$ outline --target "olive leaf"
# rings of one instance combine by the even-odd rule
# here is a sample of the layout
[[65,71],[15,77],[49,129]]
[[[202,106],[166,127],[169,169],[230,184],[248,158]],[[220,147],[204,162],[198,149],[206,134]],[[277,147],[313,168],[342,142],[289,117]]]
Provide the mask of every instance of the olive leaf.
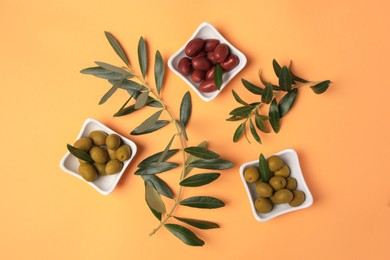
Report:
[[271,85],[273,90],[275,90],[279,91],[280,89],[280,87],[269,82],[264,79],[262,75],[262,71],[261,69],[258,73],[259,78],[262,84],[265,86],[268,84],[270,84]]
[[[192,171],[193,167],[191,167],[188,165],[200,158],[197,157],[192,155],[189,155],[186,160],[185,165],[186,165],[185,169],[184,176],[185,177]],[[196,146],[202,148],[206,148],[207,146],[207,141],[203,141],[198,145]]]
[[211,209],[218,208],[225,206],[224,202],[216,198],[208,196],[195,196],[183,200],[179,202],[180,205],[197,208]]
[[254,84],[248,81],[243,78],[241,78],[242,83],[246,89],[253,93],[254,94],[258,95],[262,95],[263,89],[262,89],[258,86],[257,86]]
[[[157,162],[161,156],[163,152],[158,152],[146,158],[137,165],[138,168],[143,167],[150,163],[155,162]],[[166,155],[162,160],[163,161],[165,161],[170,158],[174,155],[180,150],[178,149],[172,149],[168,151]]]
[[158,120],[158,121],[153,124],[155,125],[153,125],[149,128],[147,130],[141,131],[138,127],[133,130],[130,134],[133,135],[138,135],[147,134],[155,131],[160,129],[168,124],[170,122],[167,120]]
[[230,117],[225,120],[228,121],[239,121],[245,119],[245,117],[233,116]]
[[84,161],[88,161],[86,162],[92,163],[94,162],[90,155],[86,152],[73,146],[69,144],[67,144],[67,148],[70,153],[79,159],[83,160]]
[[254,108],[254,107],[250,105],[248,105],[244,106],[238,107],[232,110],[229,114],[233,116],[245,117],[249,115],[252,111]]
[[149,185],[145,180],[145,199],[147,203],[151,208],[160,213],[165,213],[166,211],[166,207],[159,194],[156,190],[152,185]]
[[95,67],[92,67],[81,70],[80,73],[90,75],[96,76],[96,77],[105,79],[114,80],[118,80],[122,78],[123,76],[122,74],[110,71],[103,68],[99,66]]
[[185,218],[174,216],[174,218],[182,222],[197,228],[202,229],[210,229],[219,228],[219,225],[216,223],[208,221],[200,220]]
[[216,159],[220,157],[219,154],[216,153],[205,148],[199,147],[188,147],[184,149],[184,151],[196,157],[203,159]]
[[217,179],[220,175],[220,173],[204,173],[202,174],[197,174],[187,178],[181,181],[180,184],[181,186],[192,187],[196,187],[205,185],[210,183]]
[[152,185],[157,192],[162,195],[168,198],[173,199],[174,197],[172,192],[168,185],[160,178],[158,176],[154,175],[141,175],[142,179]]
[[141,92],[141,94],[139,95],[135,104],[135,109],[139,109],[145,106],[147,102],[149,96],[149,92]]
[[[145,91],[148,89],[146,88],[140,84],[134,81],[128,79],[124,79],[120,87],[121,89],[133,91]],[[115,80],[109,80],[110,83],[113,84],[117,81]]]
[[233,136],[233,142],[237,142],[240,138],[245,130],[245,123],[241,123],[237,128]]
[[143,37],[140,37],[138,45],[138,58],[141,71],[143,77],[144,79],[147,71],[147,49],[146,44]]
[[181,121],[177,120],[175,120],[176,124],[179,126],[180,130],[180,131],[183,135],[186,141],[187,140],[188,142],[188,136],[186,132],[185,128]]
[[291,74],[294,81],[297,81],[303,83],[308,83],[310,82],[306,80],[300,77],[299,77],[293,73],[292,68],[292,61],[290,61],[289,66],[289,70]]
[[156,211],[148,205],[148,203],[146,202],[148,206],[151,211],[156,218],[157,218],[160,222],[162,218],[162,214]]
[[168,153],[174,139],[176,135],[173,135],[168,144],[164,150],[161,154],[162,155],[158,158],[157,162],[159,163],[161,162],[166,158],[167,154]]
[[261,152],[259,159],[259,165],[260,177],[262,181],[268,183],[269,180],[271,176],[270,177],[270,172],[269,168],[268,163],[263,154]]
[[253,124],[252,120],[250,120],[250,130],[252,134],[252,135],[257,142],[261,144],[261,139],[256,130]]
[[110,71],[118,73],[123,75],[123,76],[127,78],[133,76],[130,72],[125,70],[125,69],[106,63],[97,61],[95,63],[101,67],[102,67]]
[[183,242],[188,245],[193,246],[203,246],[205,242],[196,236],[193,232],[186,228],[180,225],[176,224],[165,224],[164,226],[174,235],[178,238]]
[[114,84],[105,94],[101,99],[99,102],[99,105],[104,104],[116,91],[122,83],[123,82],[123,78],[122,78]]
[[323,81],[313,86],[311,86],[311,88],[314,92],[314,93],[318,94],[322,94],[323,93],[327,90],[331,83],[331,81],[330,80],[327,80]]
[[280,101],[278,106],[279,110],[280,118],[287,114],[294,104],[295,102],[296,96],[297,98],[298,89],[293,89],[285,95],[283,97]]
[[215,65],[214,76],[214,81],[217,89],[220,90],[222,83],[222,77],[223,71],[221,66],[219,63]]
[[180,165],[179,164],[171,162],[159,162],[161,163],[155,162],[151,162],[153,163],[148,163],[148,164],[138,169],[134,174],[137,175],[156,174],[164,172],[178,167]]
[[188,91],[184,94],[180,107],[180,120],[184,126],[186,126],[190,117],[192,108],[191,101],[191,96],[189,91]]
[[235,165],[233,163],[227,160],[223,159],[218,159],[208,160],[200,159],[190,163],[189,166],[195,168],[207,169],[218,170],[222,170],[231,168]]
[[241,104],[245,106],[246,106],[249,104],[247,103],[241,99],[237,93],[232,89],[232,93],[236,101]]
[[268,83],[265,86],[265,88],[262,94],[262,99],[261,99],[263,103],[268,104],[272,101],[273,95],[273,93],[272,84]]
[[273,58],[273,63],[272,61],[274,71],[276,76],[279,78],[281,71],[282,68],[281,67],[278,62],[274,59]]
[[273,99],[270,106],[269,115],[269,119],[271,126],[273,129],[275,133],[278,133],[280,129],[280,119],[278,106],[276,100],[277,99]]
[[[271,131],[269,130],[265,127],[265,126],[261,117],[259,116],[261,115],[256,115],[255,118],[255,124],[257,128],[261,131],[265,133],[269,133]],[[267,119],[265,120],[268,120],[268,116]]]
[[[147,119],[137,127],[136,127],[135,131],[136,130],[140,132],[144,132],[152,127],[158,120],[163,110],[159,110],[153,114]],[[137,109],[136,106],[135,109]]]
[[130,105],[130,106],[122,108],[117,112],[114,115],[114,117],[119,117],[123,116],[128,115],[136,111],[139,111],[133,107],[135,107],[135,105]]
[[292,87],[292,78],[291,74],[289,70],[286,66],[283,66],[280,72],[279,79],[279,85],[281,89],[281,90],[286,91],[290,91]]
[[123,60],[126,65],[129,65],[129,61],[126,55],[124,50],[123,50],[121,46],[114,36],[110,33],[106,31],[105,32],[106,38],[107,38],[110,44],[119,57]]
[[157,51],[155,55],[155,64],[154,68],[155,80],[156,86],[158,93],[160,93],[164,76],[165,70],[164,66],[164,62],[161,55],[159,51]]

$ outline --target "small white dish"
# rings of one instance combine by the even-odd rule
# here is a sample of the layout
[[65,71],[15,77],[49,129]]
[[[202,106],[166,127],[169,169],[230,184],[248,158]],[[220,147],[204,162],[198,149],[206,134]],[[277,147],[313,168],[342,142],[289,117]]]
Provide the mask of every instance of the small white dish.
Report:
[[259,160],[251,161],[243,164],[240,168],[240,175],[245,187],[251,206],[254,216],[257,221],[264,222],[280,215],[297,210],[309,207],[313,204],[313,198],[307,185],[302,174],[297,153],[292,149],[287,149],[280,152],[275,154],[275,155],[279,156],[290,169],[290,176],[295,178],[297,181],[297,189],[301,190],[305,193],[306,197],[304,202],[300,206],[296,207],[292,207],[287,204],[280,204],[274,205],[272,211],[266,214],[260,213],[255,209],[255,200],[259,197],[255,190],[255,184],[247,183],[244,177],[244,171],[246,167],[251,166],[258,166]]
[[123,168],[119,173],[111,175],[103,176],[99,176],[95,181],[91,182],[86,181],[82,178],[78,172],[79,161],[75,156],[71,155],[69,151],[64,155],[60,162],[60,168],[67,173],[85,182],[94,188],[100,193],[104,195],[110,194],[114,189],[128,166],[134,157],[137,151],[137,147],[135,143],[119,134],[114,131],[98,121],[89,117],[84,123],[76,139],[76,140],[82,137],[88,137],[91,132],[95,130],[101,130],[109,134],[115,133],[121,137],[122,143],[126,144],[130,146],[132,152],[131,156],[128,160],[123,163]]
[[[168,67],[188,84],[199,96],[203,101],[209,102],[216,98],[222,89],[227,85],[230,80],[244,68],[247,62],[247,59],[245,55],[237,49],[222,36],[210,23],[204,22],[199,26],[190,38],[168,61]],[[239,59],[239,64],[232,70],[228,72],[223,72],[223,82],[219,91],[216,91],[209,93],[202,92],[198,90],[199,83],[195,83],[191,81],[190,76],[183,76],[178,70],[178,64],[181,58],[186,56],[184,52],[185,47],[190,40],[195,38],[210,39],[218,39],[222,43],[224,43],[228,45],[231,53],[237,55]]]

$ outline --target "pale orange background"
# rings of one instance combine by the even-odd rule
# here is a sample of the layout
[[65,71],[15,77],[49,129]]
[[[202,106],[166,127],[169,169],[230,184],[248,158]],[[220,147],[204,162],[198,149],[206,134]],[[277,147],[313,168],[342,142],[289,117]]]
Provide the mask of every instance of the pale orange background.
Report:
[[[215,1],[50,1],[46,0],[26,1],[3,0],[0,6],[1,41],[0,56],[1,185],[0,192],[0,259],[272,259],[365,259],[390,259],[389,247],[390,213],[389,136],[390,88],[389,71],[390,21],[388,1]],[[188,128],[191,146],[204,140],[210,140],[210,148],[234,162],[236,166],[224,172],[216,182],[202,188],[186,189],[183,196],[210,195],[223,199],[227,206],[213,211],[180,207],[177,215],[215,221],[222,225],[220,229],[195,232],[207,242],[203,248],[192,248],[183,244],[163,228],[153,238],[147,235],[158,224],[144,202],[144,186],[140,177],[134,176],[135,164],[131,165],[112,195],[103,196],[84,183],[60,170],[59,161],[66,151],[66,144],[74,141],[84,120],[89,117],[96,118],[125,136],[154,110],[147,109],[127,117],[113,119],[112,115],[127,98],[126,92],[117,92],[103,107],[96,104],[109,87],[106,81],[83,75],[78,72],[98,60],[121,65],[102,33],[107,29],[120,39],[130,57],[131,62],[138,70],[136,48],[139,37],[144,35],[152,55],[158,48],[166,61],[192,34],[203,21],[209,21],[230,41],[248,56],[248,65],[212,103],[204,103],[192,90],[193,112]],[[241,76],[256,83],[258,69],[263,68],[266,77],[274,80],[271,63],[273,57],[286,65],[291,58],[298,73],[310,79],[330,79],[335,83],[324,95],[316,95],[309,89],[302,89],[291,113],[283,120],[280,134],[262,135],[264,144],[232,143],[232,135],[238,124],[225,121],[230,110],[237,106],[231,94],[233,88],[246,100],[254,102],[257,97],[248,93],[240,83]],[[240,164],[257,158],[260,152],[268,155],[292,147],[299,153],[303,174],[314,197],[313,207],[284,215],[265,223],[259,223],[253,217],[245,190],[238,173]],[[134,163],[162,149],[169,140],[172,128],[168,127],[156,135],[130,137],[140,147]],[[166,67],[168,71],[162,96],[177,117],[181,96],[190,88]],[[176,190],[179,173],[173,172],[164,175]]]

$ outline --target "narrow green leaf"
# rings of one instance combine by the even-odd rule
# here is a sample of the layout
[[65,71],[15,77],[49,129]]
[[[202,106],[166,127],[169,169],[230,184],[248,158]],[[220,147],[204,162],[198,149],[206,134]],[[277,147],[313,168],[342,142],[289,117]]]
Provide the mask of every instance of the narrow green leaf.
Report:
[[241,123],[237,128],[233,136],[233,142],[237,142],[242,135],[245,130],[245,122],[243,123]]
[[116,91],[122,83],[123,82],[123,78],[122,78],[114,84],[105,94],[101,99],[99,102],[99,105],[104,104]]
[[280,87],[275,85],[270,82],[265,80],[262,75],[262,70],[260,70],[258,74],[259,76],[259,78],[263,85],[266,86],[267,84],[271,84],[273,90],[280,90]]
[[258,95],[262,95],[263,89],[262,89],[258,86],[257,86],[254,84],[248,81],[243,78],[241,78],[242,83],[246,89],[253,93],[254,94]]
[[280,72],[279,81],[279,85],[281,89],[281,90],[286,91],[290,91],[292,87],[292,78],[291,74],[289,70],[286,66],[283,66],[283,67]]
[[172,192],[168,185],[160,178],[158,176],[154,175],[141,175],[142,179],[152,185],[158,193],[168,198],[173,199],[174,197]]
[[123,60],[126,65],[129,65],[129,61],[126,55],[124,50],[123,50],[121,46],[114,36],[110,33],[106,31],[105,32],[106,38],[107,38],[110,44],[119,57]]
[[234,116],[230,116],[232,117],[226,119],[226,121],[239,121],[245,119],[245,117]]
[[250,130],[252,134],[252,135],[257,142],[261,144],[262,143],[260,137],[257,132],[255,128],[251,119],[250,120]]
[[[120,87],[122,89],[129,91],[129,90],[134,92],[135,91],[145,91],[148,89],[146,88],[140,84],[134,81],[126,79],[124,79]],[[116,80],[110,80],[108,81],[112,84],[115,84]]]
[[141,92],[141,93],[137,98],[137,100],[135,104],[135,109],[139,109],[145,106],[147,102],[149,96],[149,92]]
[[147,203],[151,208],[160,213],[165,213],[166,211],[166,207],[159,194],[156,190],[152,185],[149,185],[145,180],[145,199]]
[[250,105],[248,105],[244,106],[238,107],[232,110],[229,114],[234,116],[245,117],[246,117],[251,113],[254,108],[254,107]]
[[155,65],[154,70],[156,86],[158,93],[160,93],[164,76],[165,71],[163,58],[162,57],[159,51],[157,51],[155,55]]
[[180,184],[181,186],[192,187],[196,187],[205,185],[210,183],[217,179],[220,175],[220,173],[204,173],[202,174],[197,174],[187,178],[181,181]]
[[303,83],[308,83],[310,82],[304,79],[299,77],[293,73],[292,68],[292,61],[290,61],[289,68],[289,70],[291,74],[294,81],[297,81]]
[[276,100],[277,99],[273,99],[272,104],[271,102],[269,113],[270,123],[275,133],[278,133],[280,129],[280,119],[278,106]]
[[[80,73],[90,75],[97,76],[95,77],[106,79],[114,80],[118,80],[122,78],[123,76],[122,74],[110,71],[103,68],[99,66],[95,67],[92,67],[81,70]],[[114,84],[113,82],[112,84]]]
[[147,102],[147,106],[158,108],[163,108],[163,105],[158,101],[150,97],[149,97]]
[[158,120],[163,110],[160,110],[156,112],[147,119],[136,128],[138,130],[136,131],[144,132],[153,126]]
[[315,92],[313,93],[320,94],[321,94],[325,92],[328,88],[332,82],[330,80],[326,80],[324,81],[323,81],[313,86],[311,86],[311,89]]
[[270,172],[269,168],[268,163],[263,154],[261,152],[259,159],[259,165],[260,177],[262,181],[268,183],[269,180],[271,176],[270,177]]
[[176,124],[179,126],[180,130],[183,135],[186,141],[187,140],[188,142],[188,136],[186,132],[185,128],[181,121],[175,120]]
[[144,79],[146,74],[147,68],[147,51],[146,44],[143,37],[140,37],[138,44],[138,58],[141,71],[143,77]]
[[180,120],[184,126],[186,126],[190,117],[192,108],[191,100],[191,96],[189,91],[187,91],[184,95],[181,102],[180,111]]
[[220,90],[222,83],[222,77],[223,71],[221,66],[218,62],[215,66],[214,75],[214,81],[217,89]]
[[173,135],[168,144],[165,148],[160,157],[157,161],[159,163],[163,161],[164,161],[169,150],[176,135]]
[[153,214],[157,219],[161,221],[162,217],[162,214],[156,211],[148,205],[149,208]]
[[296,97],[297,97],[298,89],[295,88],[283,96],[279,103],[279,110],[280,118],[287,114],[294,104]]
[[269,117],[264,115],[258,114],[257,112],[257,115],[261,120],[266,121],[264,120],[269,120]]
[[[185,161],[186,169],[185,167],[184,177],[185,177],[192,171],[193,167],[190,167],[189,164],[198,159],[199,159],[198,157],[191,155],[190,154],[187,158],[186,163]],[[207,146],[207,141],[204,141],[198,145],[197,146],[197,147],[206,148]]]
[[273,96],[273,92],[272,85],[273,84],[267,83],[264,90],[262,94],[262,102],[266,104],[269,104],[272,100]]
[[276,76],[279,78],[281,71],[281,67],[278,62],[274,59],[273,60],[273,68]]
[[[158,160],[161,156],[163,152],[158,152],[146,158],[137,165],[138,168],[143,167],[150,163],[155,162],[159,161]],[[166,155],[163,159],[162,161],[165,161],[170,158],[174,155],[180,150],[178,149],[172,149],[168,151]]]
[[114,117],[119,117],[127,115],[132,113],[138,110],[134,108],[134,105],[130,105],[130,106],[122,108],[117,112],[114,115]]
[[245,106],[246,106],[249,104],[247,103],[241,99],[237,93],[232,89],[232,93],[236,101],[241,104]]
[[224,202],[216,198],[208,196],[195,196],[183,200],[179,203],[180,205],[185,206],[197,208],[201,208],[210,209],[219,208],[225,206]]
[[159,120],[152,126],[148,129],[144,131],[140,131],[140,129],[136,128],[129,134],[133,135],[138,135],[147,134],[155,131],[160,129],[168,124],[170,122],[167,120]]
[[181,240],[181,241],[190,246],[202,246],[204,245],[204,241],[197,237],[193,232],[186,228],[180,225],[174,224],[165,224],[164,226],[174,235]]
[[121,74],[127,78],[127,77],[131,77],[133,75],[128,71],[127,71],[122,68],[106,63],[97,61],[96,64],[110,71],[115,72]]
[[102,74],[97,74],[93,76],[97,76],[95,77],[99,78],[113,80],[119,80],[124,77],[122,76],[124,75],[114,72],[108,72],[110,73]]
[[[264,124],[260,116],[258,115],[256,115],[255,118],[255,123],[257,128],[261,131],[265,133],[269,133],[271,131],[267,129]],[[268,120],[268,116],[267,119],[265,120]]]
[[67,144],[67,148],[69,152],[77,158],[87,162],[92,163],[94,162],[90,155],[86,152],[73,146],[69,144]]
[[180,165],[179,164],[171,162],[159,162],[161,163],[155,162],[151,162],[153,163],[148,163],[148,164],[138,169],[134,174],[137,175],[156,174],[164,172],[178,167]]
[[219,159],[207,160],[199,159],[189,164],[190,167],[197,168],[205,169],[220,170],[228,169],[233,167],[234,165],[233,163],[227,160],[223,159]]
[[184,151],[192,155],[202,159],[216,159],[220,157],[220,155],[214,152],[207,149],[208,148],[196,147],[188,147],[184,149]]
[[202,229],[208,229],[219,228],[219,225],[216,223],[208,221],[200,220],[185,218],[178,217],[174,216],[176,219],[182,222],[197,228]]

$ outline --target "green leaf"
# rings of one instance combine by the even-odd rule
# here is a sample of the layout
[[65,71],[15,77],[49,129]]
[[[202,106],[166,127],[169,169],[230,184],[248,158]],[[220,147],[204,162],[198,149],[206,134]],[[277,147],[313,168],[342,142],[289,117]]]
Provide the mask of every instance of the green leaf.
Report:
[[186,228],[180,225],[174,224],[165,224],[164,226],[174,235],[181,240],[181,241],[190,246],[202,246],[204,245],[204,241],[198,238],[193,232]]
[[279,110],[280,118],[287,114],[294,104],[298,91],[298,89],[293,89],[285,95],[283,97],[280,101],[279,104]]
[[[124,79],[120,87],[122,89],[129,91],[129,90],[134,92],[135,91],[145,91],[148,89],[146,88],[140,84],[134,81],[126,79]],[[112,84],[115,84],[116,80],[110,80],[108,81]]]
[[145,199],[147,203],[151,208],[160,213],[165,213],[166,211],[166,207],[159,194],[156,190],[152,185],[149,185],[145,180]]
[[129,65],[129,61],[124,51],[119,43],[112,34],[106,31],[105,32],[106,38],[107,38],[110,44],[119,57],[123,60],[126,65]]
[[222,83],[222,77],[223,71],[221,66],[218,62],[215,66],[214,75],[214,81],[217,89],[220,90]]
[[276,100],[277,99],[273,99],[272,104],[271,102],[269,113],[270,123],[275,133],[278,133],[280,129],[280,118],[278,106]]
[[245,117],[246,117],[251,113],[254,108],[254,107],[250,105],[248,105],[244,106],[238,107],[232,110],[229,114],[234,116]]
[[180,184],[181,186],[192,187],[196,187],[205,185],[210,183],[217,179],[220,175],[220,173],[204,173],[202,174],[197,174],[187,178],[181,181]]
[[103,68],[99,66],[95,67],[92,67],[81,70],[80,73],[90,75],[97,76],[95,77],[106,79],[114,80],[118,80],[122,78],[123,76],[122,74],[110,71]]
[[183,200],[179,203],[180,205],[185,206],[197,208],[201,208],[210,209],[219,208],[225,206],[224,202],[216,198],[208,196],[195,196]]
[[243,123],[241,123],[237,128],[233,136],[233,142],[237,142],[242,135],[245,130],[245,122]]
[[245,117],[234,116],[230,116],[232,117],[226,119],[226,121],[239,121],[245,119]]
[[291,74],[294,81],[297,81],[303,83],[308,83],[310,82],[304,79],[299,77],[293,73],[292,68],[292,61],[290,61],[289,66],[289,70]]
[[326,80],[324,81],[323,81],[313,86],[311,86],[311,89],[315,92],[313,93],[320,94],[321,94],[325,92],[328,88],[332,82],[330,80]]
[[99,102],[99,105],[104,104],[116,91],[122,83],[123,82],[123,78],[121,79],[114,84],[105,94],[101,99]]
[[[270,132],[265,126],[260,116],[258,115],[256,115],[255,118],[255,123],[257,128],[261,131],[265,133],[269,133]],[[268,116],[267,119],[268,121]]]
[[141,92],[141,93],[137,98],[137,100],[135,104],[135,109],[139,109],[145,106],[147,102],[149,96],[149,92]]
[[243,78],[241,78],[242,83],[246,89],[253,93],[254,94],[258,95],[262,95],[263,89],[262,89],[258,86],[257,86],[254,84],[248,81]]
[[129,134],[133,135],[138,135],[147,134],[155,131],[160,129],[168,124],[170,122],[167,120],[159,120],[152,126],[148,129],[144,131],[140,131],[140,129],[136,128]]
[[[186,169],[185,167],[184,177],[185,177],[191,172],[193,168],[189,166],[189,164],[198,159],[199,159],[198,157],[191,155],[190,154],[187,158],[186,163],[185,161]],[[198,145],[197,146],[197,147],[206,148],[207,146],[207,141],[204,141]]]
[[279,78],[281,71],[281,67],[278,62],[274,59],[273,60],[273,68],[276,76]]
[[227,160],[223,159],[219,159],[207,160],[200,159],[195,161],[194,161],[188,165],[191,167],[196,168],[206,169],[221,170],[232,168],[234,165],[233,163]]
[[156,112],[147,119],[136,128],[137,131],[144,132],[152,127],[158,120],[163,110],[160,110]]
[[164,62],[161,55],[159,51],[157,51],[155,55],[155,65],[154,70],[156,86],[158,93],[160,93],[164,76],[165,70],[164,66]]
[[232,93],[236,101],[241,104],[245,106],[246,106],[249,104],[247,103],[241,99],[237,93],[232,89]]
[[122,68],[106,63],[97,61],[96,64],[112,72],[115,72],[121,74],[125,77],[127,78],[132,76],[132,74],[131,73],[127,71]]
[[141,175],[142,179],[152,185],[158,193],[168,198],[173,199],[174,197],[172,192],[168,185],[161,179],[158,176],[154,175]]
[[260,138],[253,124],[252,120],[250,120],[250,130],[252,134],[252,135],[257,142],[261,144],[262,143]]
[[146,44],[143,37],[140,37],[138,44],[138,58],[141,71],[143,77],[144,79],[147,71],[147,53]]
[[149,208],[153,214],[157,219],[161,221],[162,217],[162,214],[156,211],[148,205]]
[[79,159],[83,160],[84,161],[88,161],[86,162],[92,163],[94,162],[90,155],[86,152],[73,146],[69,144],[67,144],[67,148],[70,153]]
[[283,66],[283,67],[280,72],[279,81],[279,85],[281,89],[281,90],[286,91],[290,91],[292,87],[292,78],[291,74],[289,70],[286,66]]
[[216,223],[208,221],[200,220],[185,218],[177,217],[175,216],[173,217],[180,221],[187,224],[200,229],[208,229],[219,228],[219,225]]
[[179,126],[180,130],[183,135],[186,141],[187,140],[188,142],[188,136],[186,132],[185,128],[182,122],[177,120],[175,120],[176,124]]
[[132,113],[138,110],[134,108],[136,106],[134,105],[130,105],[130,106],[122,108],[117,112],[114,115],[114,117],[119,117],[127,115]]
[[156,174],[164,172],[178,167],[180,165],[179,164],[171,162],[159,162],[161,163],[155,162],[151,162],[153,163],[148,163],[148,164],[138,169],[134,174],[137,175]]
[[[143,167],[150,163],[155,162],[159,161],[158,160],[161,156],[163,152],[158,152],[144,159],[144,160],[139,163],[137,167]],[[166,155],[163,159],[162,161],[165,161],[170,158],[174,155],[180,150],[178,149],[172,149],[168,151]]]
[[165,148],[160,157],[157,161],[159,163],[163,161],[164,161],[169,150],[176,135],[173,135],[168,144]]
[[184,126],[186,126],[190,117],[192,108],[191,100],[191,96],[189,91],[187,91],[183,96],[180,108],[180,120]]
[[205,148],[199,147],[188,147],[184,149],[184,151],[190,154],[199,158],[206,159],[216,159],[220,157],[219,154],[216,153]]
[[270,172],[269,168],[268,163],[263,154],[261,152],[259,159],[259,165],[260,177],[262,181],[268,183],[269,180],[271,176],[270,177]]
[[266,81],[262,76],[262,71],[259,71],[258,76],[259,74],[259,78],[263,85],[266,86],[267,84],[271,84],[273,90],[280,90],[280,87],[275,85],[270,82]]
[[273,97],[273,93],[272,84],[268,83],[267,83],[263,92],[262,97],[262,102],[268,104],[271,102]]

